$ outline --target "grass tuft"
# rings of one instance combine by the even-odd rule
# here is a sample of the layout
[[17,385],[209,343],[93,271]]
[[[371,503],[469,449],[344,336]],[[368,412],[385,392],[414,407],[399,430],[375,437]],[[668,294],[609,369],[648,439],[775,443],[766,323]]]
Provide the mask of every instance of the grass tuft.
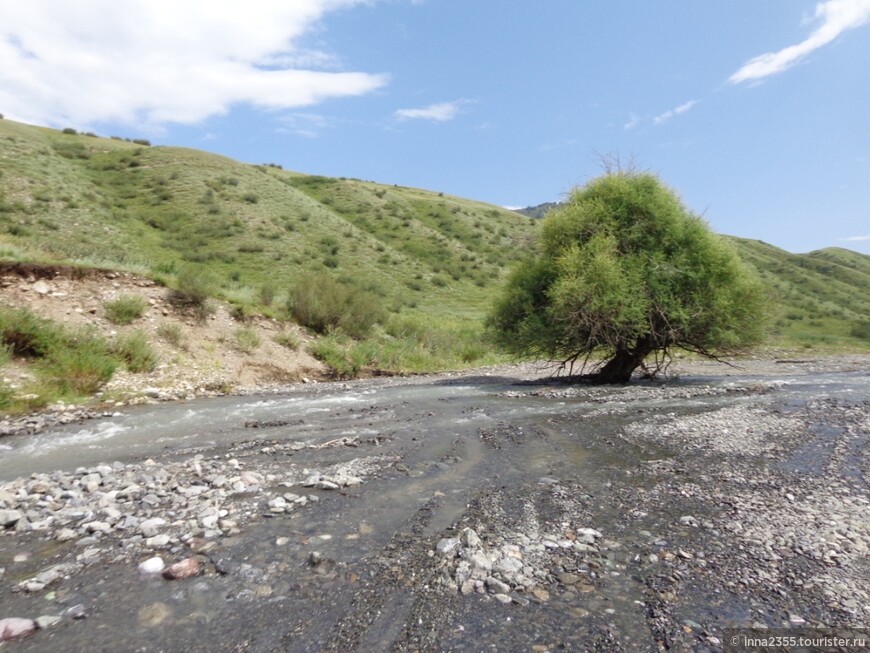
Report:
[[241,327],[234,330],[235,343],[237,348],[244,353],[251,354],[262,345],[262,340],[256,331],[250,327]]
[[104,303],[104,309],[108,320],[113,323],[119,325],[128,325],[143,315],[148,305],[147,301],[143,297],[134,295],[123,295],[115,299]]
[[158,356],[151,346],[146,334],[141,331],[135,331],[126,335],[118,336],[110,348],[123,361],[129,371],[135,373],[151,372],[156,368],[158,361]]

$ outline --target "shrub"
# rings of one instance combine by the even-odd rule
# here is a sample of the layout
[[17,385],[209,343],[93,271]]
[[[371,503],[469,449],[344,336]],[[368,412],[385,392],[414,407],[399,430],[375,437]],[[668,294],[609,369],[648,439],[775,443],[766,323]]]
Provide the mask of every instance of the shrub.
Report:
[[386,313],[380,298],[373,294],[342,283],[327,274],[321,273],[309,273],[299,278],[290,291],[287,308],[299,323],[319,333],[325,333],[339,328],[352,337],[362,337],[368,334],[374,325],[384,321]]
[[63,135],[64,134],[71,135],[75,135],[77,134],[77,130],[73,128],[67,127],[62,130]]
[[248,203],[254,204],[258,203],[258,196],[253,193],[245,193],[242,197],[243,200]]
[[870,321],[856,322],[850,332],[850,336],[860,339],[870,341]]
[[[15,395],[14,390],[4,383],[0,381],[0,411],[5,411],[9,409],[13,406]],[[0,115],[0,119],[2,119],[2,115]]]
[[216,283],[213,276],[207,271],[197,267],[187,266],[181,269],[176,277],[176,287],[170,292],[169,299],[171,303],[179,307],[192,310],[199,320],[203,320],[212,312],[207,303],[208,298],[216,292]]
[[71,394],[80,396],[92,394],[101,388],[112,376],[117,366],[105,341],[92,333],[84,331],[70,339],[70,346],[54,349],[51,353],[40,365],[42,372],[52,385],[65,395]]
[[314,343],[310,352],[330,368],[337,379],[352,379],[357,377],[365,364],[364,352],[362,348],[356,347],[352,344],[336,338],[324,338]]
[[113,323],[119,325],[128,325],[143,315],[148,305],[147,301],[142,296],[128,295],[123,295],[115,299],[104,304],[107,319]]
[[62,329],[47,320],[41,319],[26,309],[14,309],[2,308],[0,312],[0,343],[4,344],[14,355],[35,358],[41,358],[46,356],[54,349],[63,348],[65,337]]
[[12,348],[10,345],[0,342],[0,369],[4,366],[9,363],[12,357]]
[[275,297],[275,288],[273,284],[268,282],[259,287],[259,301],[264,306],[271,306]]
[[182,329],[178,324],[169,322],[163,322],[157,327],[157,336],[174,347],[184,349],[186,345]]
[[273,337],[274,342],[275,342],[281,346],[294,351],[299,349],[302,344],[301,338],[295,333],[291,331],[284,331],[277,334]]
[[151,346],[145,333],[141,331],[136,331],[130,334],[118,337],[110,348],[122,360],[129,371],[136,373],[153,371],[157,366],[158,358]]
[[234,335],[237,348],[244,353],[250,354],[262,345],[262,340],[255,330],[250,327],[242,327],[234,330]]

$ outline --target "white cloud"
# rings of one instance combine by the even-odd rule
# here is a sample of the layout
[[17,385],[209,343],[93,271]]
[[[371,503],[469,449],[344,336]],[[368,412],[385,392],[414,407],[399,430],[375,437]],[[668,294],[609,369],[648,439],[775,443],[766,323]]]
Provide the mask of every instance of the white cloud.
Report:
[[775,52],[766,53],[751,59],[729,78],[729,82],[733,84],[760,79],[786,70],[815,50],[833,41],[843,32],[858,27],[870,21],[870,0],[827,0],[816,5],[815,19],[823,21],[804,41]]
[[660,125],[665,123],[675,116],[681,114],[686,113],[700,102],[696,100],[691,100],[671,110],[669,110],[655,117],[653,121],[655,125]]
[[458,101],[438,103],[421,108],[399,109],[393,115],[400,120],[411,120],[416,119],[431,120],[439,122],[445,122],[453,119],[459,114],[462,105],[469,102],[466,100],[456,100]]
[[860,242],[865,241],[870,241],[870,235],[863,235],[861,236],[855,236],[843,238],[839,239],[842,241]]
[[632,112],[629,119],[623,126],[623,130],[631,130],[635,128],[640,122],[640,117]]
[[340,71],[336,56],[304,48],[300,42],[327,13],[371,0],[185,0],[80,0],[76,2],[29,0],[0,4],[0,106],[7,117],[40,124],[82,126],[107,120],[130,124],[195,123],[213,115],[225,113],[235,104],[247,104],[270,110],[308,106],[330,98],[365,94],[387,83],[386,75]]

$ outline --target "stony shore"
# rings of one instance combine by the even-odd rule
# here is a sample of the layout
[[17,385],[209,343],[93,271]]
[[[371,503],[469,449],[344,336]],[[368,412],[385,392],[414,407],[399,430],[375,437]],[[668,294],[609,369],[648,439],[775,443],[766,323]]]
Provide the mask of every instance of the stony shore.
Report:
[[[398,650],[477,650],[471,642],[503,638],[505,618],[534,625],[495,649],[546,651],[583,644],[588,650],[722,650],[723,629],[730,626],[860,628],[870,622],[870,402],[865,395],[827,396],[824,387],[806,401],[778,399],[798,377],[848,371],[867,389],[866,357],[806,362],[755,361],[715,382],[641,384],[611,389],[539,381],[540,367],[480,371],[479,377],[525,379],[527,383],[488,392],[457,413],[454,429],[441,446],[423,425],[439,413],[399,401],[336,412],[334,418],[367,425],[351,436],[344,422],[310,437],[293,437],[287,421],[239,424],[244,433],[266,433],[222,447],[130,463],[110,462],[56,473],[26,475],[0,486],[0,583],[7,598],[0,601],[0,634],[63,650],[65,638],[82,643],[80,620],[98,621],[112,613],[93,585],[107,582],[108,598],[146,586],[152,598],[137,607],[136,628],[153,636],[156,628],[176,627],[185,646],[161,650],[192,650],[182,615],[197,591],[235,597],[234,608],[243,612],[295,605],[292,593],[329,591],[342,608],[334,631],[311,650],[364,650],[388,607],[378,595],[404,597],[391,640]],[[444,375],[433,378],[372,380],[335,387],[372,394],[406,385],[449,387],[469,377]],[[526,402],[567,405],[545,419],[528,422],[507,416]],[[389,505],[411,508],[407,522],[377,521]],[[287,639],[287,650],[305,650],[313,639]],[[707,375],[707,368],[693,363],[685,374]],[[413,621],[421,609],[428,619]]]

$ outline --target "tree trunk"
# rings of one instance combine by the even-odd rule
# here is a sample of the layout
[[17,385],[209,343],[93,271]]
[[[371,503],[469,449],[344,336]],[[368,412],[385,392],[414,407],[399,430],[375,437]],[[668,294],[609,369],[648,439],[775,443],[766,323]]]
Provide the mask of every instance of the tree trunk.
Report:
[[639,340],[633,349],[622,347],[618,348],[612,358],[607,361],[594,377],[595,382],[603,384],[620,384],[629,382],[632,374],[643,362],[654,349],[649,337]]

